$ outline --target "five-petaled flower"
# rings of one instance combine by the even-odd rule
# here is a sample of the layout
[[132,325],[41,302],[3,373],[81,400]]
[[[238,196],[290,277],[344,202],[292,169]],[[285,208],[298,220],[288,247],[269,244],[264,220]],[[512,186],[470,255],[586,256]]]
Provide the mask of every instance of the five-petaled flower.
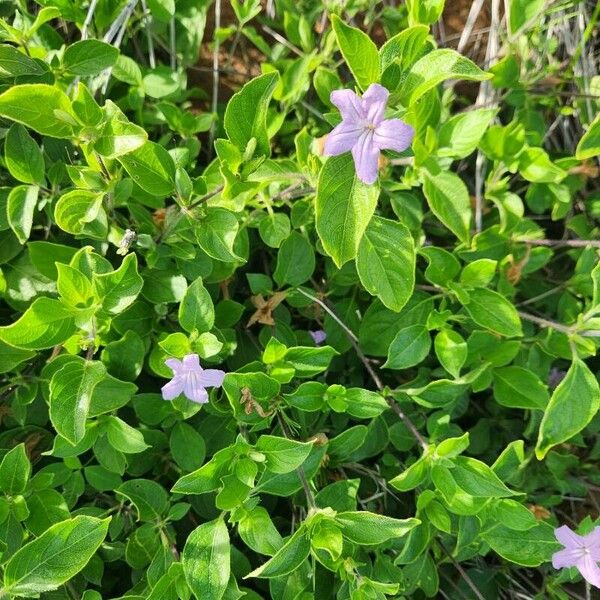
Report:
[[202,404],[208,402],[208,396],[207,387],[221,387],[225,375],[225,371],[214,369],[204,369],[200,366],[198,354],[190,354],[183,357],[181,361],[174,358],[167,359],[165,363],[173,372],[173,378],[161,388],[163,398],[166,400],[171,400],[183,393],[191,401]]
[[326,139],[324,149],[324,155],[335,156],[351,150],[358,178],[366,184],[373,184],[377,178],[378,164],[381,150],[388,149],[401,152],[410,146],[414,135],[414,128],[397,118],[384,120],[384,114],[390,91],[378,84],[371,84],[361,98],[351,90],[336,90],[331,93],[330,100],[340,111],[343,121],[333,129]]
[[597,564],[600,559],[600,527],[595,527],[593,531],[587,535],[581,536],[572,531],[568,526],[562,526],[554,530],[556,538],[565,548],[553,554],[552,559],[553,568],[559,569],[567,567],[576,567],[587,582],[594,586],[600,588],[600,569]]
[[313,340],[316,345],[318,346],[323,343],[326,339],[326,335],[325,331],[321,330],[315,330],[313,331],[309,331],[309,333]]

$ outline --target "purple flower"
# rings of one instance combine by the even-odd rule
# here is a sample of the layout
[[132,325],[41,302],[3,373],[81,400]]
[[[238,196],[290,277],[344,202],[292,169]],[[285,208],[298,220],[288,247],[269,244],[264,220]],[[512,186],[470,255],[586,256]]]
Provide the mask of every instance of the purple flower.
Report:
[[183,393],[191,401],[202,404],[208,402],[208,394],[205,387],[220,387],[225,376],[225,372],[221,370],[211,369],[204,370],[199,363],[199,358],[197,354],[190,354],[183,357],[182,361],[174,358],[168,359],[164,362],[173,372],[173,378],[161,388],[163,398],[166,400],[171,400]]
[[384,119],[384,114],[389,94],[389,90],[378,84],[371,84],[361,98],[351,90],[336,90],[331,93],[330,100],[340,111],[343,121],[333,129],[326,139],[323,153],[328,156],[335,156],[351,150],[358,178],[366,184],[373,184],[377,177],[380,150],[389,149],[401,152],[410,146],[414,135],[414,129],[399,119]]
[[595,527],[591,533],[585,536],[581,536],[572,531],[568,526],[562,526],[554,531],[556,538],[565,548],[553,554],[552,559],[553,568],[559,569],[567,567],[576,567],[587,582],[594,586],[600,588],[600,569],[597,563],[600,559],[600,527]]
[[313,331],[309,331],[309,333],[313,340],[316,345],[319,345],[323,343],[326,339],[326,333],[322,330],[317,330]]

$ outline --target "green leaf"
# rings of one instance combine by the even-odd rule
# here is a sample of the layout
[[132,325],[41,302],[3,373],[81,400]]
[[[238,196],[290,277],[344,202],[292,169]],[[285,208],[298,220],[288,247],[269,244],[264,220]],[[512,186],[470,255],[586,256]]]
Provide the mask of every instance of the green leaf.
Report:
[[424,360],[427,356],[431,347],[431,339],[427,328],[423,325],[412,325],[400,330],[394,338],[389,348],[387,362],[381,367],[400,370],[408,368],[418,364]]
[[[83,83],[79,82],[77,86],[77,90],[73,101],[72,106],[74,112],[82,123],[88,126],[94,126],[99,125],[103,118],[103,112],[91,93]],[[105,109],[115,105],[107,99]]]
[[147,140],[142,146],[129,153],[117,158],[136,184],[151,195],[164,197],[172,194],[175,188],[175,164],[171,156],[165,148],[160,145]]
[[497,113],[497,109],[476,109],[455,115],[443,123],[438,136],[439,156],[447,156],[456,159],[464,158],[472,153],[476,148],[478,144],[492,120]]
[[419,59],[410,70],[400,90],[400,99],[403,105],[411,106],[428,91],[447,79],[457,79],[477,81],[481,81],[491,78],[492,75],[484,72],[472,61],[451,49],[437,49]]
[[289,574],[299,568],[301,564],[305,561],[310,552],[310,541],[307,534],[305,526],[301,525],[297,530],[274,555],[271,559],[244,577],[245,579],[249,577],[268,578],[278,577]]
[[169,440],[170,449],[174,459],[181,468],[185,471],[193,471],[201,467],[204,461],[206,454],[206,446],[203,437],[197,432],[195,428],[184,422],[179,422],[172,428]]
[[75,235],[87,232],[87,226],[95,220],[103,209],[102,206],[103,194],[86,190],[76,189],[62,195],[58,200],[54,208],[54,216],[56,223],[62,230]]
[[415,462],[394,478],[389,481],[390,485],[402,492],[410,491],[423,483],[428,477],[432,460],[427,456],[422,456]]
[[0,77],[40,76],[44,75],[45,71],[39,63],[11,45],[4,44],[0,46]]
[[375,215],[369,223],[359,245],[356,266],[362,284],[371,294],[378,297],[386,307],[397,312],[401,310],[413,293],[415,276],[415,252],[413,239],[408,229],[401,223],[380,217]]
[[0,341],[0,374],[3,374],[13,370],[16,367],[23,362],[29,360],[35,356],[35,352],[31,352],[27,350],[20,349],[9,345],[2,341]]
[[7,202],[7,218],[10,226],[21,244],[25,244],[30,235],[33,222],[34,213],[37,205],[39,189],[38,186],[21,185],[13,188],[9,194]]
[[12,595],[26,597],[37,597],[38,594],[56,589],[74,576],[86,566],[106,536],[110,519],[103,520],[88,516],[78,516],[52,526],[39,537],[25,545],[10,558],[4,569],[4,591]]
[[531,147],[533,148],[526,148],[519,156],[519,171],[523,178],[530,182],[541,183],[557,183],[563,180],[567,176],[567,172],[555,164],[550,158],[546,151],[541,148]]
[[453,377],[458,378],[462,367],[466,361],[468,352],[467,344],[460,334],[450,329],[442,329],[437,335],[434,342],[434,347],[436,355],[441,364]]
[[235,240],[239,227],[238,221],[234,213],[219,207],[212,207],[207,209],[205,218],[201,220],[196,228],[195,232],[197,240],[201,248],[211,257],[224,262],[236,262],[244,260],[236,255],[233,249]]
[[358,85],[364,90],[371,84],[379,80],[380,63],[378,50],[375,44],[368,35],[359,29],[350,26],[344,23],[336,14],[331,17],[332,26],[341,52]]
[[436,22],[441,17],[444,6],[445,0],[407,0],[406,4],[408,9],[409,20],[409,24],[413,25],[419,23],[429,25]]
[[21,316],[15,323],[0,328],[0,339],[13,347],[29,350],[40,350],[50,348],[64,342],[75,333],[76,329],[73,317],[69,309],[58,300],[45,297],[39,297],[33,303]]
[[512,408],[535,409],[544,410],[548,404],[549,396],[546,386],[541,381],[532,371],[518,366],[509,366],[500,368],[494,370],[494,396],[497,402],[504,406]]
[[450,171],[442,171],[435,175],[425,171],[423,190],[430,208],[437,218],[457,236],[460,241],[468,243],[471,221],[471,207],[467,187],[459,176]]
[[273,248],[279,248],[281,244],[290,234],[291,229],[289,217],[283,213],[274,213],[268,215],[259,222],[259,234],[266,245]]
[[270,146],[267,128],[267,113],[268,105],[279,79],[277,72],[262,75],[246,83],[241,90],[232,96],[227,105],[224,117],[224,128],[229,138],[239,149],[243,153],[253,137],[256,141],[256,154],[270,156]]
[[31,475],[31,465],[25,450],[25,445],[22,443],[13,448],[5,454],[0,465],[0,490],[6,494],[13,496],[20,494],[24,492]]
[[186,580],[192,592],[198,600],[207,599],[221,600],[225,595],[230,575],[230,542],[228,530],[222,518],[204,523],[195,529],[188,537],[182,555],[182,562]]
[[510,562],[527,567],[535,567],[550,561],[553,553],[561,548],[554,535],[553,527],[546,523],[539,523],[536,527],[523,531],[516,531],[502,524],[497,524],[481,534],[484,541],[499,555]]
[[57,289],[64,303],[70,306],[77,307],[84,307],[88,305],[88,301],[93,297],[93,293],[90,280],[78,270],[65,264],[56,263],[57,273]]
[[358,419],[371,419],[376,417],[389,408],[385,399],[377,392],[372,391],[359,388],[348,388],[343,396],[343,400],[345,403],[345,412]]
[[42,152],[36,141],[32,138],[25,127],[19,123],[15,123],[10,128],[6,136],[5,143],[5,154],[6,166],[13,177],[19,181],[31,184],[43,184],[45,180],[44,174],[45,166]]
[[296,287],[308,280],[312,275],[315,268],[315,254],[312,246],[305,236],[295,231],[284,241],[279,249],[277,256],[277,264],[273,277],[280,287],[286,284]]
[[85,77],[98,74],[114,65],[119,55],[119,51],[116,47],[101,41],[93,39],[86,39],[68,45],[64,53],[63,60],[63,68],[72,74]]
[[519,336],[523,336],[519,315],[514,305],[501,295],[495,291],[485,288],[476,288],[468,292],[469,300],[468,304],[464,305],[466,310],[475,323],[498,334],[510,337]]
[[168,23],[175,14],[175,0],[147,0],[148,7],[153,17],[162,22]]
[[256,506],[243,517],[238,524],[238,532],[245,544],[258,553],[273,556],[283,544],[281,536],[275,527],[266,509],[261,506]]
[[73,126],[76,122],[72,110],[70,101],[66,94],[57,88],[49,85],[41,84],[26,84],[12,87],[0,95],[0,115],[24,125],[43,135],[58,138],[73,138]]
[[203,494],[217,489],[220,485],[220,478],[229,471],[230,466],[230,462],[234,454],[234,449],[230,446],[222,449],[215,453],[211,460],[200,468],[182,477],[176,482],[171,491],[174,493],[189,494]]
[[511,0],[508,4],[508,29],[511,37],[513,37],[528,25],[532,25],[537,24],[537,18],[545,7],[545,0]]
[[565,377],[555,389],[545,411],[540,427],[536,448],[536,456],[541,461],[551,448],[568,440],[581,431],[593,419],[600,407],[600,387],[596,378],[584,362],[579,359],[574,359]]
[[191,333],[195,330],[201,333],[209,331],[213,328],[215,319],[215,312],[212,299],[209,293],[203,285],[202,277],[198,277],[188,288],[180,305],[178,315],[179,321],[183,329],[189,333]]
[[338,352],[330,346],[310,347],[299,346],[288,349],[283,359],[290,363],[296,371],[296,377],[313,377],[327,369],[332,359]]
[[[106,121],[98,137],[94,143],[94,150],[106,158],[116,158],[139,149],[147,142],[147,133],[143,128],[130,122],[121,110],[113,103],[108,99],[105,104],[104,110],[106,117]],[[162,155],[167,165],[169,161]]]
[[426,40],[429,33],[429,28],[424,25],[415,25],[404,30],[392,37],[381,47],[379,51],[381,61],[382,81],[386,85],[389,77],[391,84],[392,71],[397,71],[394,75],[393,81],[394,85],[388,89],[395,88],[399,81],[399,77],[403,71],[407,70],[424,53],[426,46]]
[[263,435],[258,438],[255,448],[266,456],[266,465],[269,470],[275,473],[282,474],[292,471],[302,465],[312,450],[312,444],[300,442],[280,437],[268,435]]
[[107,425],[106,429],[107,437],[112,447],[126,454],[133,454],[142,452],[150,447],[145,443],[143,434],[137,429],[132,427],[116,416],[110,415],[107,421]]
[[515,493],[505,486],[491,468],[481,461],[469,457],[459,456],[453,459],[454,467],[450,472],[457,485],[465,492],[470,495],[476,497],[506,497],[515,495]]
[[343,528],[343,533],[344,537],[357,544],[364,545],[373,545],[385,543],[386,541],[406,535],[410,530],[419,525],[421,521],[415,518],[403,519],[397,519],[378,514],[365,511],[351,511],[338,513],[335,519]]
[[368,428],[364,425],[356,425],[347,429],[329,441],[327,451],[329,458],[338,464],[343,462],[353,454],[356,449],[361,447],[365,440],[368,433]]
[[599,113],[581,138],[578,143],[576,150],[576,158],[579,160],[584,160],[591,158],[600,154],[600,113]]
[[119,268],[111,272],[92,275],[92,282],[97,295],[101,299],[103,311],[113,315],[121,313],[134,302],[142,288],[144,282],[137,269],[137,254],[131,253],[124,258]]
[[100,361],[86,361],[78,357],[78,359],[67,363],[53,375],[50,384],[50,418],[56,431],[73,445],[77,444],[85,435],[86,422],[94,389],[106,374],[106,367]]
[[147,522],[156,522],[163,516],[168,507],[168,495],[164,488],[159,484],[154,481],[145,479],[132,479],[124,483],[115,490],[117,494],[124,496],[136,507],[138,514],[138,520]]
[[375,210],[379,193],[378,185],[366,185],[357,178],[352,157],[348,152],[339,156],[328,158],[321,171],[317,187],[316,206],[315,205],[317,231],[325,250],[332,258],[338,268],[348,261],[354,259],[357,255],[359,244]]

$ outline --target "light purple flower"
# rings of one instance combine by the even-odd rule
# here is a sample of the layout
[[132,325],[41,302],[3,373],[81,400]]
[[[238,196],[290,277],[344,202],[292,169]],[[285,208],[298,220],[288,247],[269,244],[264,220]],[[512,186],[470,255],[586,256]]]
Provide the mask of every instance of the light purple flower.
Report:
[[401,152],[410,146],[414,135],[414,128],[397,118],[384,120],[384,114],[390,91],[378,84],[371,84],[361,98],[351,90],[336,90],[331,93],[330,100],[340,111],[343,121],[333,129],[326,139],[323,153],[328,156],[335,156],[351,150],[358,178],[366,184],[373,184],[377,177],[380,150],[389,149]]
[[173,378],[161,388],[163,398],[166,400],[171,400],[183,393],[191,401],[202,404],[208,402],[208,393],[205,388],[208,387],[221,387],[225,374],[223,370],[209,369],[204,370],[200,365],[198,354],[190,354],[183,357],[182,361],[174,358],[168,359],[164,362],[173,372]]
[[322,330],[317,330],[313,331],[309,331],[309,333],[313,340],[316,345],[319,345],[323,343],[326,339],[326,333]]
[[565,548],[553,554],[552,561],[553,567],[557,569],[572,567],[576,567],[587,582],[594,586],[600,588],[600,569],[597,564],[600,559],[600,527],[595,527],[591,533],[585,536],[581,536],[572,531],[568,526],[562,526],[554,530],[556,538]]

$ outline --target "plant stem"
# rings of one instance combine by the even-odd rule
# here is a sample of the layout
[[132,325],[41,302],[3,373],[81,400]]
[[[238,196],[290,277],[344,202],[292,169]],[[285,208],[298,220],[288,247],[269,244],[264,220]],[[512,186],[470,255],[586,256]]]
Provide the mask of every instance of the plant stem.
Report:
[[[312,510],[316,510],[317,508],[312,491],[310,488],[305,472],[302,466],[300,466],[295,470],[303,487],[309,509]],[[287,439],[292,439],[291,434],[284,420],[278,411],[277,418],[284,435]]]
[[519,316],[523,319],[537,324],[542,327],[549,328],[559,331],[568,335],[572,335],[576,334],[585,337],[600,337],[600,331],[594,330],[579,331],[576,326],[567,326],[563,324],[533,315],[522,311],[518,311]]
[[596,248],[600,248],[600,240],[561,240],[539,239],[520,239],[515,241],[532,245],[539,246],[559,247],[561,246],[579,248],[584,248],[588,246]]
[[459,562],[455,559],[445,546],[442,541],[438,539],[437,542],[440,547],[445,555],[450,559],[454,566],[474,593],[478,600],[485,600],[485,598],[478,589],[470,577],[462,567]]
[[[297,288],[298,291],[318,304],[336,321],[344,331],[349,339],[358,357],[363,364],[377,388],[380,392],[384,392],[385,388],[379,376],[373,368],[369,361],[360,348],[358,343],[358,339],[355,335],[343,322],[327,304],[318,298],[309,294],[300,288]],[[402,410],[395,400],[391,396],[383,394],[385,399],[389,406],[403,422],[420,445],[425,452],[429,446],[412,421]]]
[[[213,36],[214,40],[212,73],[213,71],[212,92],[212,106],[211,108],[213,115],[216,115],[218,103],[219,71],[219,53],[220,45],[217,33],[220,27],[221,11],[221,0],[215,0],[215,15],[214,32]],[[209,159],[211,158],[216,128],[216,123],[213,119],[209,133],[208,147],[207,150]]]

